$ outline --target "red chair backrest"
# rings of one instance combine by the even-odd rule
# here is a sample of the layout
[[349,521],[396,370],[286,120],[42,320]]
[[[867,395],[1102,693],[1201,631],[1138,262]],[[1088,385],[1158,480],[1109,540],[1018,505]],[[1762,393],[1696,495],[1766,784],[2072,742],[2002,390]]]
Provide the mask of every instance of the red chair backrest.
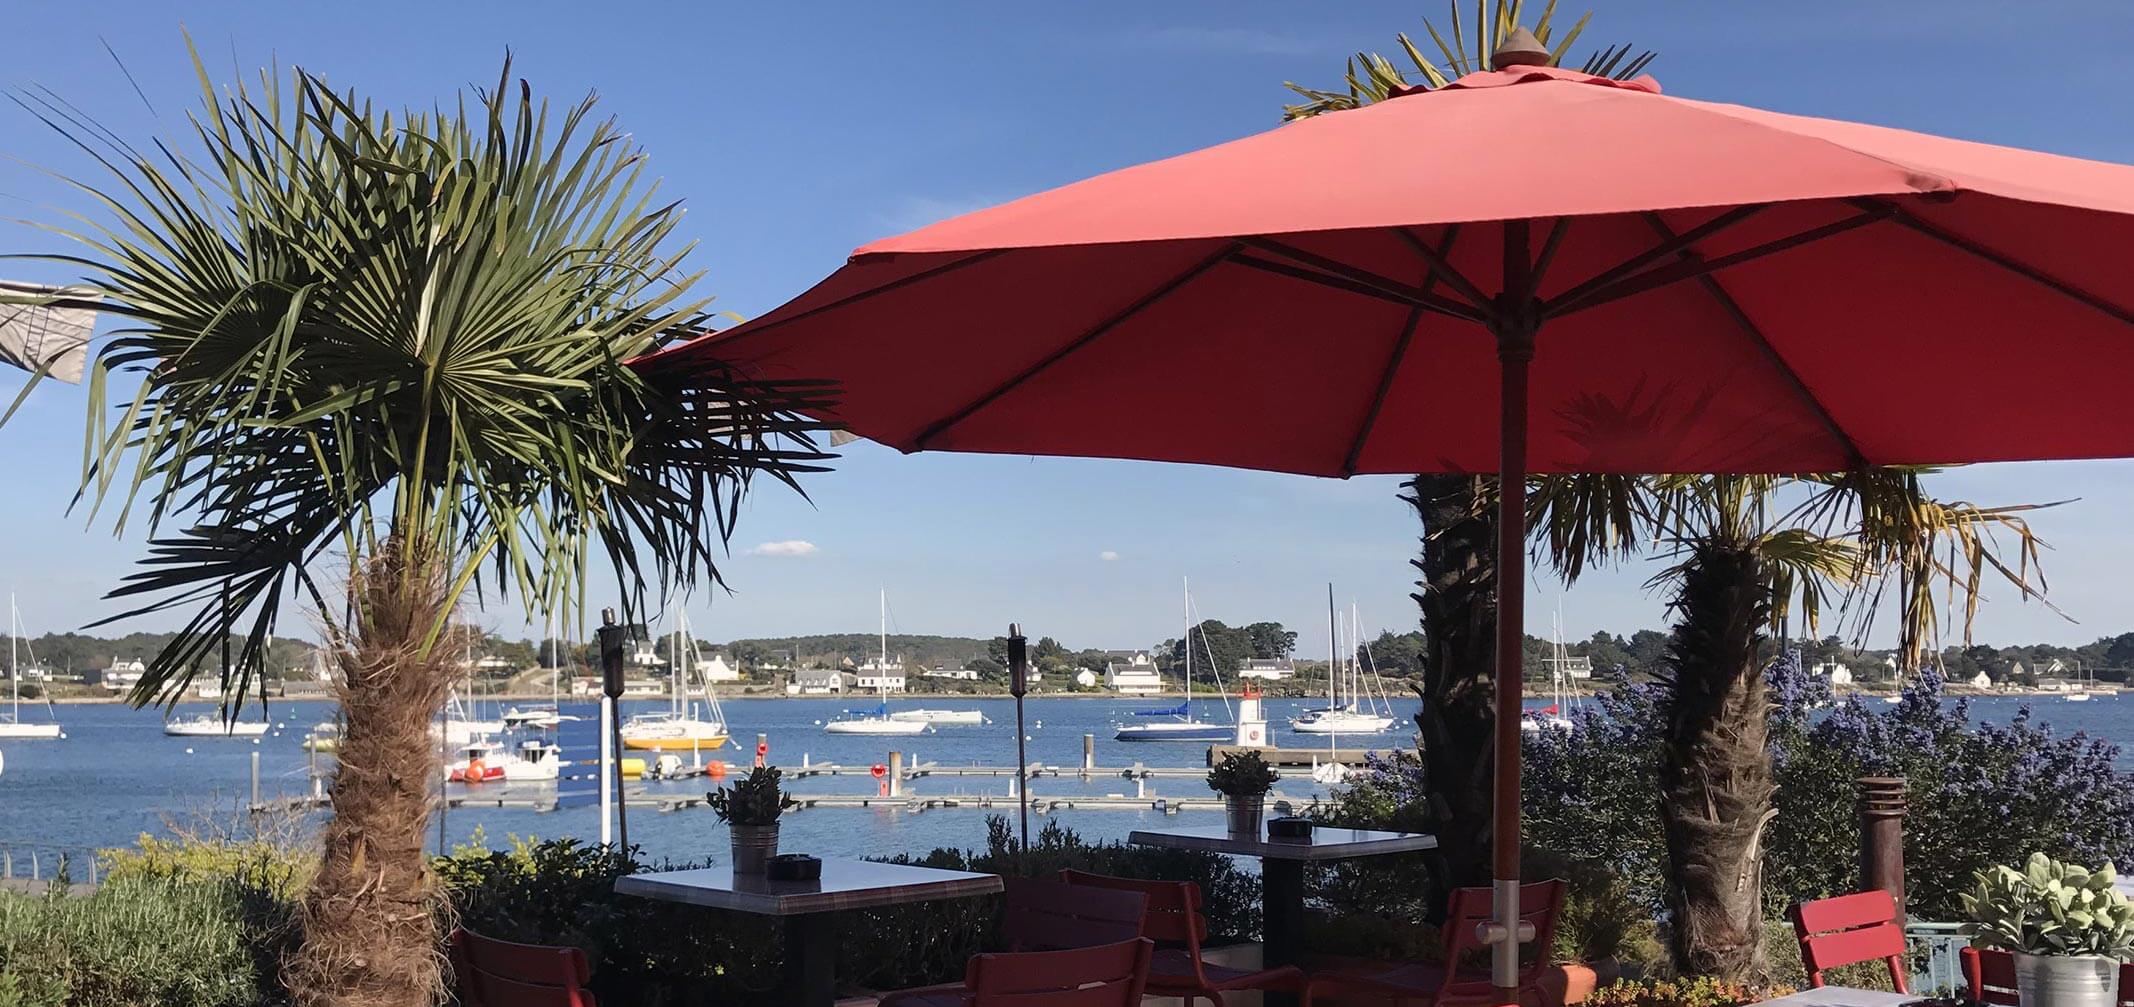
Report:
[[466,1007],[596,1007],[594,996],[584,988],[590,980],[590,968],[585,953],[577,948],[521,944],[493,939],[462,929],[452,934],[452,958],[460,1001]]
[[[1446,922],[1440,933],[1445,964],[1445,979],[1438,998],[1442,1003],[1456,993],[1486,992],[1490,984],[1486,975],[1477,980],[1471,971],[1463,973],[1459,965],[1471,956],[1486,955],[1489,947],[1481,942],[1478,927],[1493,920],[1491,888],[1485,887],[1458,888],[1452,893]],[[1533,985],[1547,966],[1565,895],[1565,882],[1553,879],[1521,885],[1519,918],[1534,928],[1534,940],[1525,946],[1535,950],[1531,957],[1523,961],[1518,980],[1522,989]]]
[[1001,929],[1002,940],[1009,951],[1034,951],[1057,950],[1112,944],[1141,937],[1148,897],[1137,891],[1081,886],[1049,879],[1007,878]]
[[2004,951],[1966,947],[1960,949],[1960,962],[1972,1002],[1979,1004],[2013,1006],[2019,1003],[2013,955]]
[[1879,959],[1886,962],[1896,992],[1909,993],[1903,958],[1907,947],[1891,893],[1877,889],[1797,904],[1791,914],[1811,988],[1825,985],[1823,970]]
[[965,983],[971,1007],[1139,1007],[1147,979],[1154,943],[1144,937],[1105,945],[1063,950],[975,955],[968,962]]
[[1207,933],[1207,922],[1201,911],[1201,893],[1196,883],[1122,878],[1073,870],[1063,870],[1058,877],[1067,884],[1141,893],[1146,901],[1141,936],[1154,940],[1181,943],[1193,958],[1199,958],[1201,943]]

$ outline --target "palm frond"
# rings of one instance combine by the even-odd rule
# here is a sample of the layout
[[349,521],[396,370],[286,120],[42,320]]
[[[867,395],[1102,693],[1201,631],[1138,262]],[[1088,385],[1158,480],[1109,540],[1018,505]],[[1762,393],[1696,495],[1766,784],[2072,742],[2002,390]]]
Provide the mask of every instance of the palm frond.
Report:
[[[246,643],[230,679],[251,675],[286,594],[307,582],[306,568],[337,547],[351,562],[388,542],[451,556],[453,582],[545,611],[581,614],[590,558],[598,552],[621,579],[625,609],[642,610],[647,597],[714,583],[742,496],[758,474],[789,486],[827,461],[799,409],[826,407],[829,389],[805,383],[767,385],[732,376],[690,396],[657,386],[623,362],[708,322],[675,232],[681,212],[648,179],[646,157],[612,119],[596,119],[591,98],[555,110],[511,78],[508,58],[494,86],[430,110],[385,111],[304,71],[218,92],[195,54],[204,96],[189,135],[142,156],[55,112],[46,120],[100,159],[112,182],[77,185],[105,214],[63,230],[83,243],[90,284],[125,325],[101,347],[91,374],[89,433],[79,503],[146,523],[152,555],[113,595],[139,601],[125,616],[176,609],[194,613],[144,679],[136,701],[177,693],[206,655],[209,640],[241,623]],[[130,402],[110,402],[114,374],[140,376]]]

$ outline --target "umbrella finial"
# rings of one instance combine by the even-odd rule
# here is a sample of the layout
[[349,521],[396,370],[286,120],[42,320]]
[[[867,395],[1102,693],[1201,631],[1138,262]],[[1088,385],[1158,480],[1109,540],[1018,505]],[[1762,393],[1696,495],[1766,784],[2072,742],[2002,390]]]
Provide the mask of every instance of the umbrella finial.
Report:
[[1502,41],[1493,54],[1491,65],[1493,70],[1502,70],[1516,66],[1547,66],[1552,60],[1552,54],[1526,27],[1516,26]]

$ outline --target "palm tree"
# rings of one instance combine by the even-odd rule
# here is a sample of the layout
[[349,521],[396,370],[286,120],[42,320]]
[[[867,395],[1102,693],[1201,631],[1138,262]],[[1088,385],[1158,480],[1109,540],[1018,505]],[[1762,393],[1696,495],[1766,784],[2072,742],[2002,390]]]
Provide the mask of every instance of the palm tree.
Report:
[[[1831,599],[1869,597],[1889,573],[1932,555],[1925,569],[1966,597],[1967,629],[1985,570],[1993,569],[2028,598],[2040,546],[2021,514],[2030,506],[1994,508],[1933,500],[1914,469],[1871,468],[1842,474],[1798,476],[1566,476],[1536,482],[1530,506],[1539,547],[1568,583],[1591,562],[1618,559],[1649,541],[1673,560],[1651,583],[1668,592],[1674,623],[1670,634],[1658,805],[1665,845],[1670,951],[1679,972],[1751,981],[1764,978],[1761,847],[1764,830],[1775,814],[1773,774],[1767,734],[1770,706],[1763,666],[1768,635],[1797,604],[1812,629]],[[2010,536],[2019,559],[2013,568],[1999,555],[2000,535]],[[1874,616],[1872,604],[1856,611],[1862,631]],[[1936,577],[1913,580],[1931,590]],[[1902,633],[1925,632],[1907,621]],[[1907,608],[1907,618],[1932,607]]]
[[[250,683],[288,596],[307,599],[338,665],[345,727],[318,877],[303,898],[303,943],[284,976],[301,1005],[422,1004],[440,1000],[439,913],[421,845],[440,762],[427,730],[456,671],[443,639],[469,593],[583,620],[588,572],[597,558],[619,578],[626,610],[647,611],[646,597],[712,583],[743,492],[758,474],[789,484],[822,461],[795,410],[819,403],[815,387],[727,381],[679,398],[623,364],[706,321],[672,236],[681,214],[642,182],[646,157],[589,99],[555,111],[511,79],[508,59],[495,85],[430,110],[384,111],[306,71],[218,91],[200,71],[204,99],[189,136],[143,156],[51,99],[36,101],[40,115],[104,164],[115,183],[77,186],[109,215],[63,231],[87,250],[56,258],[87,270],[101,309],[127,322],[96,354],[83,499],[147,523],[151,557],[113,593],[142,603],[120,617],[178,609],[187,619],[132,695],[133,702],[175,701],[208,651],[233,630],[243,642],[223,677],[234,693]],[[330,551],[350,569],[345,592],[321,585],[314,570]],[[128,402],[107,409],[121,371],[139,378]]]
[[[1414,688],[1423,704],[1415,720],[1447,881],[1457,885],[1487,883],[1490,844],[1494,666],[1496,479],[1484,476],[1424,474],[1405,484],[1403,499],[1414,507],[1423,529],[1421,555],[1411,562],[1419,572],[1417,600],[1425,641],[1422,684]],[[1464,23],[1457,2],[1452,3],[1447,32],[1424,20],[1441,59],[1432,60],[1404,33],[1395,38],[1411,70],[1377,53],[1359,53],[1349,59],[1344,90],[1324,90],[1289,82],[1285,86],[1306,100],[1284,108],[1285,121],[1336,112],[1383,100],[1402,88],[1435,88],[1488,65],[1490,55],[1522,20],[1523,0],[1496,0],[1489,16]],[[1626,78],[1640,74],[1654,55],[1624,45],[1593,52],[1581,64],[1587,72]],[[1551,66],[1562,62],[1592,15],[1588,12],[1560,36],[1555,30],[1556,0],[1547,0],[1531,30],[1551,51]]]

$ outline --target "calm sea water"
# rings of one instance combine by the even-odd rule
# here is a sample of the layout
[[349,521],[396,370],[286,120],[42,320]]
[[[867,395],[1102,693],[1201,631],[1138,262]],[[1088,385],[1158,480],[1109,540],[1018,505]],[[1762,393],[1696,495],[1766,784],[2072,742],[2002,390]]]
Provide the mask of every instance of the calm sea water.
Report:
[[[309,792],[309,759],[300,744],[310,726],[333,715],[328,703],[277,703],[271,711],[278,729],[260,740],[171,738],[161,734],[159,712],[106,704],[58,707],[68,738],[57,742],[5,741],[0,783],[0,850],[12,850],[20,874],[31,849],[48,863],[56,851],[130,844],[142,832],[162,832],[166,821],[204,815],[232,822],[250,794],[250,753],[260,752],[262,797]],[[739,745],[722,754],[732,764],[749,762],[756,733],[769,735],[772,763],[795,767],[804,760],[865,766],[884,761],[890,748],[941,766],[1013,766],[1015,759],[1012,701],[930,698],[898,701],[901,707],[979,708],[994,722],[986,726],[938,728],[934,734],[897,738],[826,735],[818,724],[857,703],[847,698],[728,701],[725,709]],[[982,844],[984,810],[968,807],[915,813],[889,809],[820,809],[791,814],[784,825],[784,848],[830,855],[873,855]],[[1163,702],[1037,698],[1028,701],[1030,759],[1066,767],[1079,764],[1083,734],[1095,734],[1098,767],[1203,765],[1204,745],[1113,742],[1114,725]],[[503,846],[510,836],[598,838],[598,814],[591,807],[557,811],[460,808],[445,818],[446,844],[464,843],[478,828],[491,846]],[[1971,709],[1979,720],[2004,722],[2026,703],[2059,731],[2085,730],[2134,750],[2134,695],[2082,703],[2010,697],[1974,698]],[[654,858],[723,860],[726,829],[704,808],[665,813],[640,805],[630,814],[630,838]],[[1181,820],[1158,812],[1082,809],[1058,811],[1058,819],[1090,838],[1116,838],[1151,823]],[[998,777],[932,777],[910,782],[908,794],[1009,797],[1009,780]],[[1032,791],[1038,797],[1133,795],[1134,782],[1113,776],[1090,780],[1040,780]],[[1328,740],[1291,734],[1285,720],[1311,704],[1301,700],[1269,700],[1275,742],[1286,747],[1324,747]],[[802,792],[873,793],[877,784],[866,776],[813,778],[793,785]],[[1396,703],[1397,730],[1373,739],[1343,738],[1343,746],[1405,744],[1413,700]],[[1207,796],[1198,779],[1150,780],[1149,797]],[[701,796],[709,785],[704,779],[647,783],[652,795]],[[1322,790],[1301,773],[1285,779],[1278,789],[1296,797]],[[663,706],[625,702],[625,714]],[[1212,812],[1185,812],[1184,819],[1214,821]],[[181,714],[211,709],[202,704],[181,709]]]

